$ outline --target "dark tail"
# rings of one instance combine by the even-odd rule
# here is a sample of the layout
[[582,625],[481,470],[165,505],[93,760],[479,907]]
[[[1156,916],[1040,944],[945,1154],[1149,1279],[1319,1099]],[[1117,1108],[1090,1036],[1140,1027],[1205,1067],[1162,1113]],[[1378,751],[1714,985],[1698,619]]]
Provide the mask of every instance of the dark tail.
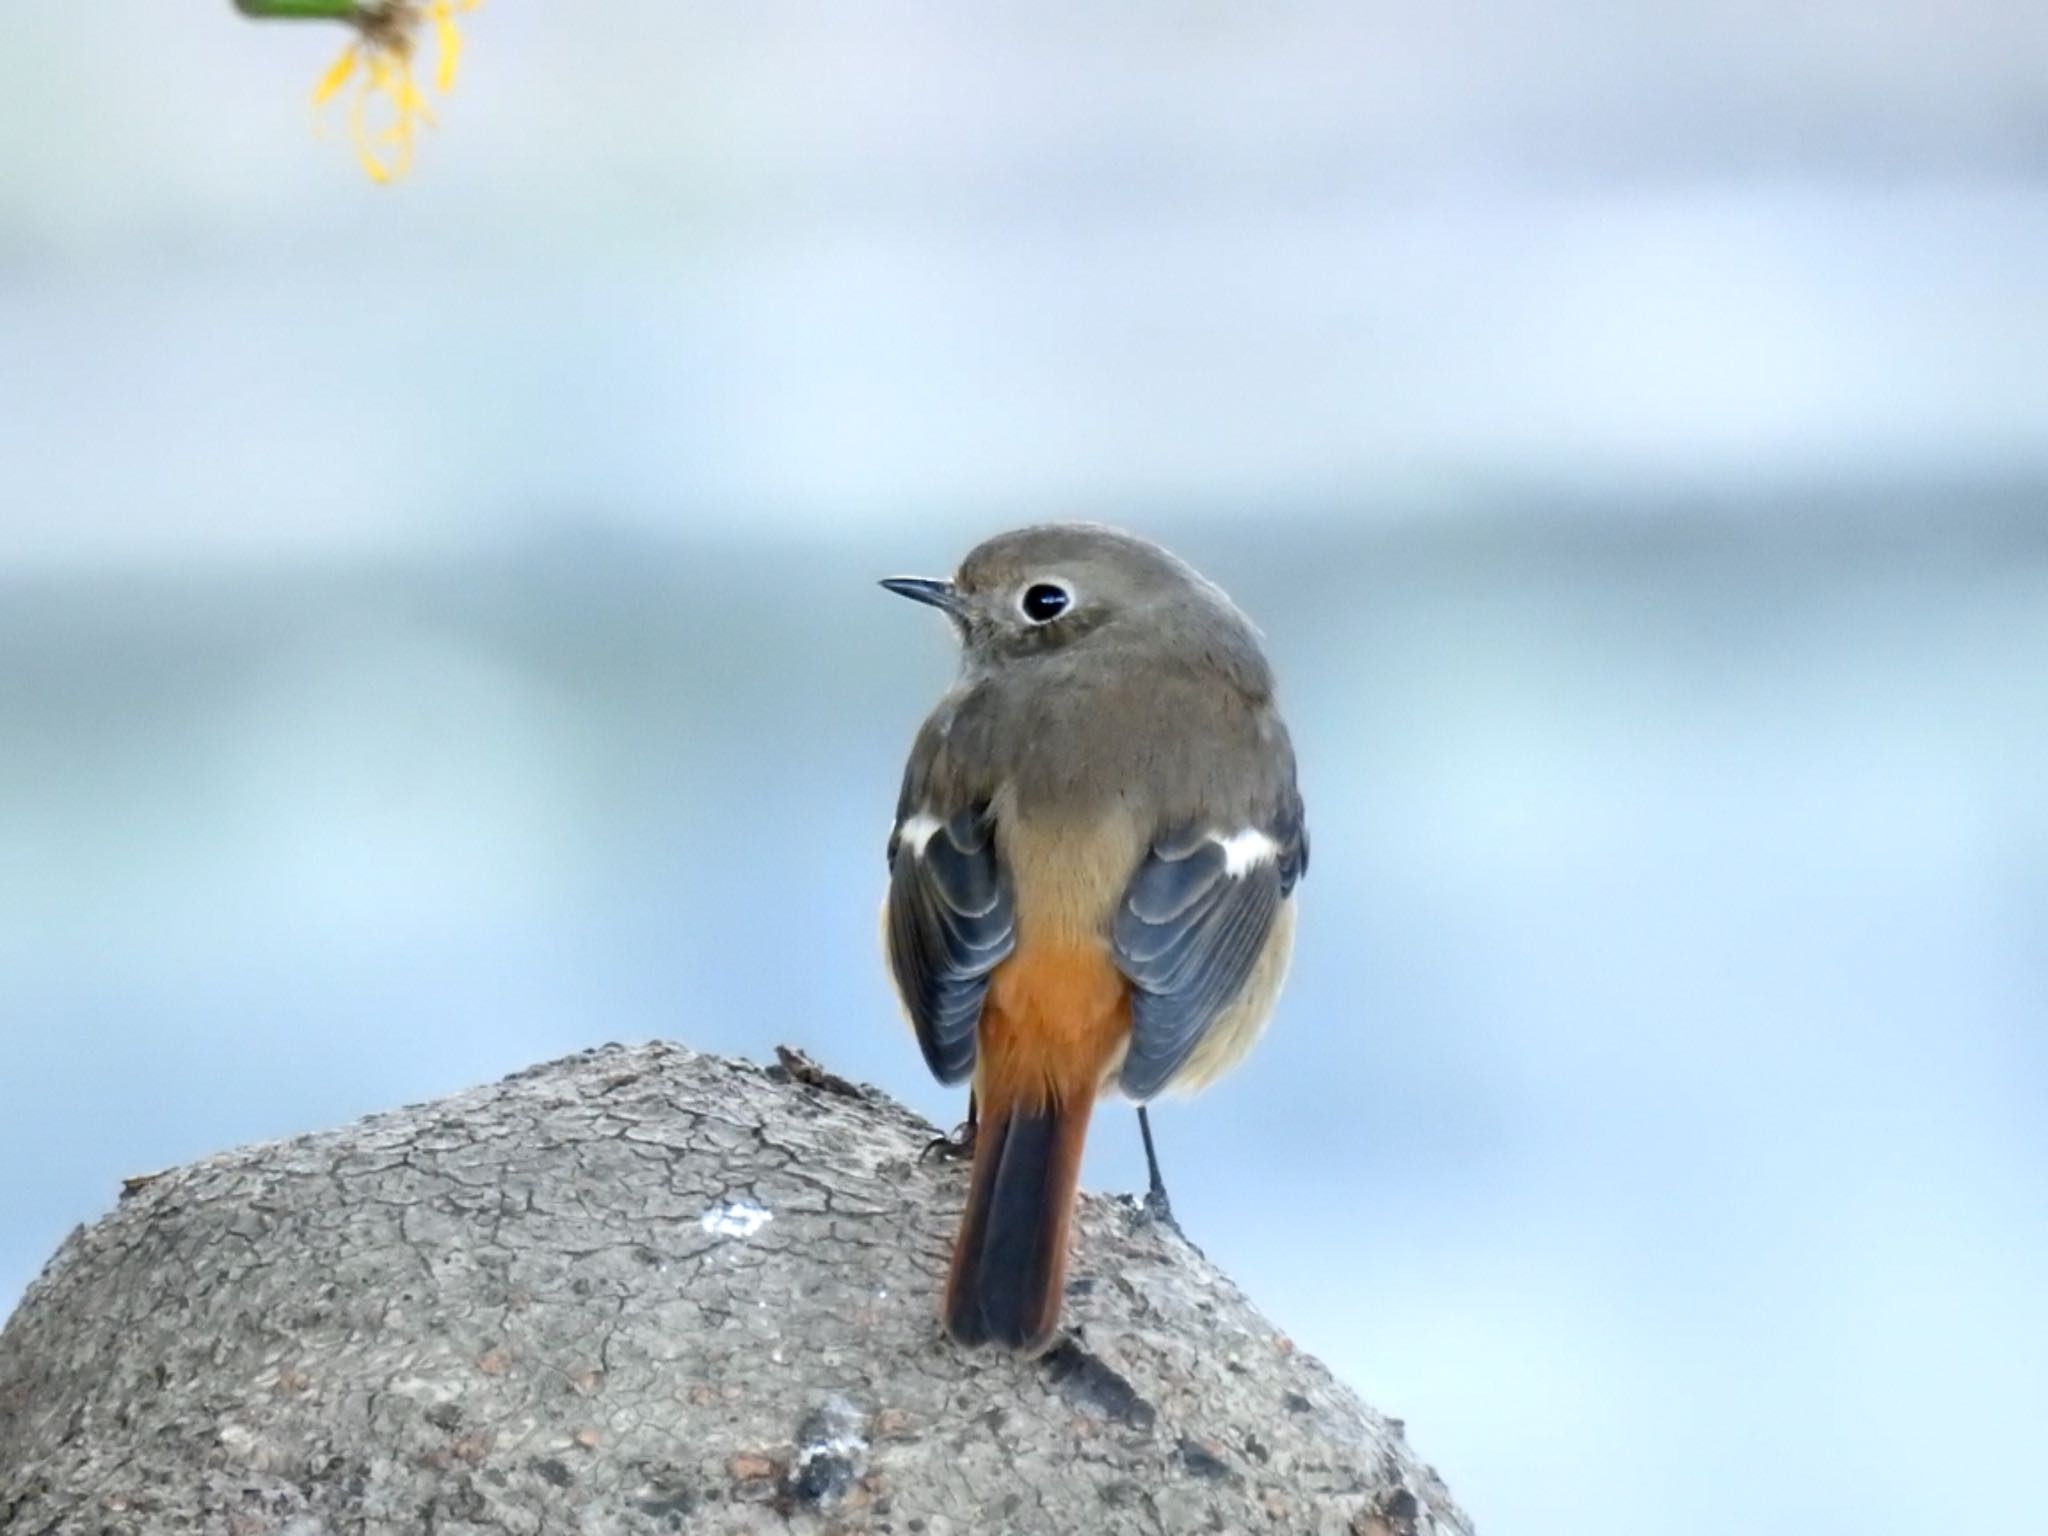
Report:
[[983,1104],[976,1140],[971,1190],[956,1245],[945,1301],[945,1324],[950,1336],[965,1346],[993,1343],[1032,1354],[1049,1345],[1058,1326],[1066,1272],[1069,1227],[1093,1097],[1090,1093],[1031,1106]]

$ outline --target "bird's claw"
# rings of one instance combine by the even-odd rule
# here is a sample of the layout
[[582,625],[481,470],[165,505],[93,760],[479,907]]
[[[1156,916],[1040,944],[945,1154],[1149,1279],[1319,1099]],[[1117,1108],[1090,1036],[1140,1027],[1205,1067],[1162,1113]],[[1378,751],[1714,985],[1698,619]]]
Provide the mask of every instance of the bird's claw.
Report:
[[1162,1226],[1178,1235],[1183,1234],[1163,1185],[1153,1185],[1142,1198],[1139,1205],[1139,1216],[1141,1220]]
[[977,1126],[971,1119],[956,1127],[951,1134],[935,1137],[925,1146],[920,1156],[920,1161],[936,1160],[947,1162],[971,1160],[974,1151]]

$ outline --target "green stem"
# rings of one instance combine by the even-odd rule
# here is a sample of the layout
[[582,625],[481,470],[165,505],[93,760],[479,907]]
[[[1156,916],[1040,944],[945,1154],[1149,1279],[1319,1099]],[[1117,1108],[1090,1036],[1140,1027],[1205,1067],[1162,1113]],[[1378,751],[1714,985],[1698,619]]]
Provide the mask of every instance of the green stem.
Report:
[[243,15],[261,19],[306,19],[351,20],[359,10],[358,0],[233,0],[236,7]]

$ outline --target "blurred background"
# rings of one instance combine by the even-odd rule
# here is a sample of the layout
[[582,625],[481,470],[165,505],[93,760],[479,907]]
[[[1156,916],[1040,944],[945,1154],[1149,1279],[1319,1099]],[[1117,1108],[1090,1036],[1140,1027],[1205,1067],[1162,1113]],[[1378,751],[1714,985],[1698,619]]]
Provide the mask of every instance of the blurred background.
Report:
[[[903,750],[952,666],[943,627],[872,586],[885,573],[942,573],[981,535],[1048,516],[1112,519],[1170,544],[1231,590],[1265,627],[1299,745],[1315,843],[1295,979],[1274,1030],[1238,1076],[1158,1124],[1182,1220],[1281,1325],[1391,1414],[1490,1533],[1908,1532],[2037,1525],[2048,1394],[2048,9],[2022,0],[1813,0],[1797,5],[1218,3],[489,5],[470,20],[464,78],[404,184],[368,185],[339,130],[308,131],[306,93],[343,40],[334,28],[244,24],[220,2],[18,6],[0,67],[0,1312],[127,1175],[454,1090],[590,1044],[659,1036],[760,1058],[786,1040],[952,1124],[961,1105],[925,1078],[873,952],[885,836]],[[1103,1117],[1090,1183],[1143,1183],[1128,1117]]]

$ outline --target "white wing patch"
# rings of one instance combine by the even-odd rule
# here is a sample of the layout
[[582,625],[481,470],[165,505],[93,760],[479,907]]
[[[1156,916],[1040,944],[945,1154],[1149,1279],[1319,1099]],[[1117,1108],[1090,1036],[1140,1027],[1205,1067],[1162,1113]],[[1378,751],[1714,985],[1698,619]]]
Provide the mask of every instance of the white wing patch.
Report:
[[944,825],[939,819],[927,813],[920,812],[905,818],[898,828],[899,843],[909,847],[914,856],[923,857],[925,849],[931,838]]
[[1226,874],[1232,878],[1242,878],[1255,868],[1275,862],[1279,854],[1279,845],[1273,837],[1255,828],[1248,828],[1229,835],[1210,834],[1224,852]]

